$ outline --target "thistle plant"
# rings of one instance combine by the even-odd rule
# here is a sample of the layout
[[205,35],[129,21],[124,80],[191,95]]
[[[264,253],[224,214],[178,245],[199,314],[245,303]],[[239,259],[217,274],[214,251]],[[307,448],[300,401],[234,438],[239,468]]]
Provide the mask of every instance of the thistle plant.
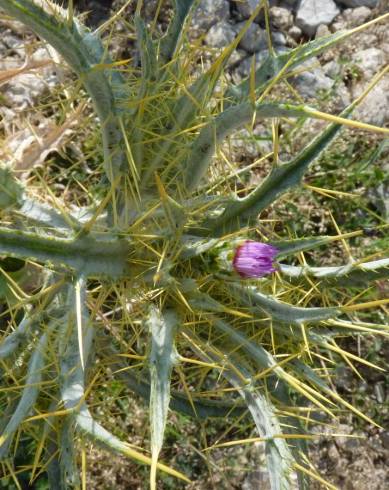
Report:
[[[43,180],[33,188],[18,179],[10,164],[0,167],[0,239],[2,300],[0,356],[1,362],[1,396],[0,455],[5,473],[17,481],[18,470],[12,462],[26,433],[37,443],[30,479],[47,471],[50,489],[85,487],[85,474],[78,468],[85,439],[150,467],[150,488],[156,489],[157,474],[166,473],[187,482],[189,477],[159,461],[169,409],[197,419],[222,416],[227,422],[238,415],[250,417],[264,446],[272,489],[292,488],[295,473],[300,488],[309,488],[309,477],[323,481],[309,463],[306,442],[312,435],[301,405],[309,404],[312,413],[333,419],[341,409],[351,410],[367,422],[375,423],[336,392],[324,370],[315,370],[318,359],[328,368],[332,362],[362,363],[374,368],[369,362],[342,349],[336,338],[352,333],[388,335],[388,326],[360,321],[357,311],[385,304],[385,300],[358,301],[369,282],[388,277],[389,259],[380,255],[335,266],[315,267],[303,261],[305,251],[326,250],[335,242],[363,235],[363,230],[329,236],[291,237],[287,231],[262,235],[259,226],[264,211],[300,183],[312,163],[329,147],[344,126],[388,134],[388,130],[354,120],[352,111],[388,70],[377,75],[364,93],[339,115],[327,114],[303,104],[276,100],[274,87],[287,82],[302,63],[367,26],[318,39],[279,55],[269,46],[269,54],[260,66],[253,64],[249,78],[233,86],[224,75],[230,56],[262,8],[267,19],[268,4],[263,0],[232,43],[208,64],[200,63],[201,48],[188,42],[186,29],[196,1],[175,0],[169,29],[162,36],[142,19],[139,0],[133,18],[141,67],[127,61],[113,61],[101,37],[122,12],[92,33],[75,16],[71,1],[67,11],[45,0],[0,0],[2,11],[26,25],[59,53],[78,79],[71,102],[75,108],[87,97],[99,120],[100,144],[94,186],[85,189],[86,206],[63,202]],[[137,393],[149,404],[150,448],[139,448],[113,434],[116,429],[98,418],[90,404],[91,397],[98,399],[99,383],[117,378],[128,394]],[[274,150],[266,158],[272,165],[267,176],[255,187],[245,187],[243,197],[233,192],[235,179],[250,168],[230,169],[224,143],[238,128],[252,128],[257,121],[269,122],[273,129]],[[278,120],[327,120],[327,126],[286,163],[279,159]],[[36,198],[37,185],[44,197]]]

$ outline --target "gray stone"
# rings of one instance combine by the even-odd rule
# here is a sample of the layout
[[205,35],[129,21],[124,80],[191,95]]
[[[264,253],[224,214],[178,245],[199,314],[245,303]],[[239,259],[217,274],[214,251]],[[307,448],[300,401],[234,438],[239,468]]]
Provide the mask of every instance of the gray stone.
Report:
[[275,46],[285,46],[286,44],[286,39],[285,35],[281,32],[272,32],[271,37],[272,37],[272,41]]
[[216,23],[227,19],[229,15],[229,4],[228,0],[201,0],[198,6],[195,10],[193,16],[192,25],[194,29],[199,30],[207,30],[211,28]]
[[[260,0],[234,0],[236,7],[238,13],[242,19],[248,19],[257,7],[260,2]],[[277,2],[276,0],[270,0],[269,3],[270,7],[275,6]],[[263,8],[262,10],[262,16],[263,14]]]
[[270,10],[270,20],[272,25],[275,29],[282,30],[286,30],[293,25],[293,15],[288,9],[280,7],[272,7]]
[[341,73],[341,66],[336,60],[332,60],[322,66],[324,72],[326,76],[328,76],[333,79],[337,78]]
[[378,6],[379,0],[341,0],[340,4],[341,3],[346,6],[352,8],[364,6],[371,8],[374,8]]
[[300,67],[307,67],[307,71],[303,72],[296,76],[291,80],[293,85],[300,94],[305,98],[315,98],[321,93],[329,90],[334,86],[334,81],[330,78],[326,76],[316,57],[300,65]]
[[336,16],[341,12],[333,0],[301,0],[297,11],[296,20],[296,24],[301,28],[303,32],[309,36],[314,36],[317,28],[321,24],[329,25]]
[[297,6],[298,2],[298,0],[283,0],[280,2],[282,5],[283,6],[288,7],[292,9]]
[[362,24],[368,20],[371,15],[371,9],[364,6],[353,9],[347,9],[343,12],[343,16],[346,21],[350,27],[358,26]]
[[211,27],[206,36],[205,41],[208,46],[216,48],[221,48],[226,46],[232,42],[236,35],[236,31],[232,25],[225,21],[221,21]]
[[339,113],[341,111],[350,105],[351,101],[351,96],[349,91],[346,86],[343,82],[337,82],[336,86],[335,87],[334,102],[334,106]]
[[363,75],[366,79],[370,79],[379,69],[385,62],[385,55],[383,51],[377,48],[373,47],[361,51],[357,51],[357,52],[353,54],[352,59],[357,65],[359,69]]
[[380,436],[382,444],[385,449],[389,450],[389,431],[386,431],[382,433],[381,432]]
[[[243,37],[238,46],[250,53],[254,53],[266,48],[267,46],[267,36],[266,31],[254,23],[252,23]],[[241,22],[236,25],[237,31],[238,33],[245,24],[245,22]]]
[[[236,71],[237,77],[241,79],[249,76],[252,64],[252,56],[249,56],[243,60],[237,67]],[[263,50],[258,52],[254,54],[255,58],[255,67],[259,69],[260,65],[265,61],[269,54],[268,48]],[[274,46],[276,54],[287,52],[287,48],[280,46]]]

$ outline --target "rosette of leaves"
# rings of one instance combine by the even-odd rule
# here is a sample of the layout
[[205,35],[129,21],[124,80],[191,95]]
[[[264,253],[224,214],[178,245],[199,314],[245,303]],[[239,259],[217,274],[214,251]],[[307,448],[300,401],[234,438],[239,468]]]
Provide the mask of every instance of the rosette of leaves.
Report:
[[[332,418],[345,407],[372,422],[338,394],[329,382],[314,369],[316,359],[330,363],[332,359],[370,363],[345,351],[336,343],[337,336],[352,332],[386,334],[387,326],[361,322],[353,315],[356,310],[381,304],[382,300],[348,305],[358,287],[363,290],[367,283],[387,276],[389,259],[381,258],[333,267],[289,266],[283,260],[348,237],[343,235],[306,237],[264,237],[279,250],[277,273],[260,280],[245,280],[220,265],[229,261],[236,244],[252,235],[261,213],[302,181],[305,171],[328,147],[344,126],[387,132],[352,119],[352,111],[361,98],[336,117],[304,105],[274,100],[270,95],[275,84],[287,80],[303,62],[353,34],[351,30],[307,43],[286,53],[276,54],[272,48],[260,67],[253,65],[249,78],[236,85],[225,83],[224,72],[233,51],[262,8],[267,16],[268,2],[262,1],[234,41],[205,68],[199,63],[199,51],[186,40],[187,20],[195,4],[192,0],[174,1],[171,23],[163,36],[142,20],[140,0],[133,17],[141,67],[113,61],[100,37],[111,21],[92,33],[74,16],[72,1],[66,11],[45,0],[0,0],[2,11],[25,24],[58,52],[83,85],[100,122],[101,154],[95,187],[86,190],[93,203],[86,209],[54,199],[49,184],[43,187],[48,200],[34,198],[27,184],[24,190],[10,170],[1,169],[0,196],[1,209],[0,254],[5,259],[18,259],[22,265],[17,277],[2,264],[1,271],[4,288],[0,354],[2,375],[0,456],[10,475],[17,481],[17,471],[8,460],[20,450],[20,434],[27,433],[38,442],[31,478],[46,470],[51,488],[73,488],[85,483],[84,473],[80,484],[77,451],[85,438],[151,467],[150,486],[155,489],[157,470],[189,482],[188,477],[159,461],[169,408],[195,418],[250,416],[264,446],[272,489],[291,489],[292,474],[297,473],[300,488],[308,488],[307,477],[321,479],[308,463],[305,444],[310,435],[299,413],[298,404],[310,403],[313,410]],[[286,163],[280,163],[274,147],[272,168],[260,184],[239,197],[232,192],[233,175],[216,175],[214,169],[224,141],[236,130],[260,120],[273,122],[282,119],[324,119],[329,125]],[[150,453],[122,440],[88,407],[91,396],[98,400],[99,382],[113,378],[150,403]],[[26,288],[23,272],[33,265],[36,280]]]

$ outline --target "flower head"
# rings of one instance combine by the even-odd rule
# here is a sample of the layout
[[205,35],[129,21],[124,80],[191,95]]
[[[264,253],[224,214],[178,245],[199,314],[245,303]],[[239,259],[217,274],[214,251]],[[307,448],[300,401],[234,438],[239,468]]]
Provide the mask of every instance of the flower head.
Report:
[[233,268],[243,277],[261,277],[267,274],[274,272],[273,262],[275,257],[278,253],[278,249],[270,245],[253,241],[247,240],[237,248],[233,260]]

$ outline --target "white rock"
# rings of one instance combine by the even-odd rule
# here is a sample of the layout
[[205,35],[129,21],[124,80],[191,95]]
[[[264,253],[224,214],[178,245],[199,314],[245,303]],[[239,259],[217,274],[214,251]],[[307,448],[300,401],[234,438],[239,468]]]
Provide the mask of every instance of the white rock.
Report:
[[18,110],[23,110],[30,106],[32,106],[37,99],[44,94],[48,87],[47,84],[43,77],[32,73],[25,73],[16,76],[11,83],[7,83],[1,87],[1,91],[3,92],[4,96],[10,103],[13,107],[17,107]]
[[288,9],[280,7],[272,7],[270,10],[270,19],[272,26],[279,30],[286,30],[293,25],[293,15]]
[[[355,113],[356,120],[357,119],[367,123],[379,126],[382,126],[388,122],[389,122],[389,79],[384,79],[375,86],[358,107]],[[361,94],[365,85],[359,84],[353,91],[354,98]]]
[[383,51],[377,48],[373,47],[360,51],[358,51],[352,55],[352,59],[358,66],[360,70],[366,79],[371,78],[379,69],[385,62],[385,55]]
[[314,36],[317,27],[321,24],[329,25],[334,18],[341,12],[333,0],[301,0],[297,11],[296,20],[296,24],[301,28],[303,32],[309,36]]
[[232,42],[236,35],[236,31],[232,25],[225,21],[221,21],[211,27],[206,36],[205,41],[208,46],[216,48],[221,48],[226,46]]
[[192,25],[195,30],[206,30],[210,29],[213,25],[220,21],[225,20],[229,17],[229,4],[228,0],[201,0],[198,6],[194,11],[192,22]]
[[342,4],[348,7],[352,7],[352,8],[364,6],[371,8],[374,8],[378,6],[379,0],[341,0]]
[[370,8],[363,6],[353,9],[347,9],[343,12],[343,16],[349,25],[351,27],[355,27],[360,25],[367,21],[371,15],[371,10]]
[[[243,37],[238,46],[250,53],[257,52],[267,47],[267,35],[265,30],[261,28],[258,24],[252,23]],[[242,22],[235,25],[238,33],[246,23]]]

